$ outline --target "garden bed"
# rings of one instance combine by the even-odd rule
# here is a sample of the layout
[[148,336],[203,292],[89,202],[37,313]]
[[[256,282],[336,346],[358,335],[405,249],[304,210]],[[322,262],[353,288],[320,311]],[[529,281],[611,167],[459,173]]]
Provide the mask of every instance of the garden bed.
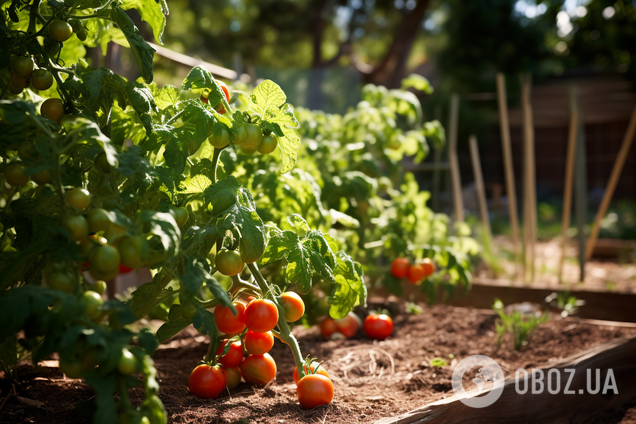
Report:
[[[495,316],[489,311],[438,305],[426,308],[421,315],[400,315],[396,317],[394,337],[382,342],[374,342],[360,334],[352,340],[324,341],[316,328],[295,330],[303,351],[322,359],[334,382],[335,398],[331,405],[307,411],[298,406],[292,375],[294,364],[289,348],[277,342],[271,353],[278,365],[277,379],[265,388],[244,384],[215,400],[202,400],[188,394],[187,381],[190,371],[206,351],[205,338],[190,328],[159,349],[154,356],[161,386],[160,395],[168,411],[170,423],[278,423],[317,422],[340,423],[371,422],[405,413],[423,405],[453,396],[450,381],[455,361],[476,353],[490,356],[498,362],[508,377],[518,368],[535,368],[552,364],[564,358],[615,339],[636,337],[636,328],[594,325],[576,317],[561,319],[555,316],[537,329],[530,344],[518,352],[510,349],[509,344],[496,349]],[[15,387],[16,394],[10,396],[0,411],[0,423],[77,423],[84,422],[73,410],[73,403],[92,397],[91,389],[80,380],[64,379],[58,369],[44,367],[37,373],[31,368],[23,367]],[[626,407],[605,412],[607,419],[590,418],[591,422],[634,423],[635,412]],[[13,389],[8,380],[0,381],[2,402]],[[437,357],[444,358],[449,364],[441,368],[431,366],[431,360]],[[141,391],[132,398],[141,399]]]

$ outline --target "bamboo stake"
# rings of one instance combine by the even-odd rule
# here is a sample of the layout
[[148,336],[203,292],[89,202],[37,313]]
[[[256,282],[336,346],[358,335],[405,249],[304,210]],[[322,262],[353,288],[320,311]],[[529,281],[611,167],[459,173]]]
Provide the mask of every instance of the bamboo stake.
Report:
[[577,137],[578,123],[577,91],[576,86],[572,85],[570,89],[569,97],[570,117],[568,141],[564,187],[564,197],[562,221],[561,255],[558,272],[559,282],[563,283],[563,270],[568,240],[568,231],[570,223],[572,196],[572,188],[574,164]]
[[636,106],[635,106],[624,138],[616,160],[606,189],[600,206],[595,218],[590,237],[588,241],[585,259],[590,260],[597,240],[600,229],[600,222],[606,213],[613,195],[628,154],[636,131]]
[[533,121],[530,97],[531,83],[531,74],[526,74],[521,77],[522,89],[522,102],[523,118],[524,140],[524,236],[525,252],[525,273],[526,281],[532,281],[534,277],[535,243],[536,241],[536,210],[535,177],[534,133],[533,128]]
[[503,73],[497,73],[497,84],[498,104],[500,123],[502,145],[506,184],[506,191],[508,198],[508,204],[510,221],[512,233],[513,251],[516,263],[519,261],[520,252],[519,243],[519,228],[517,212],[517,204],[515,183],[510,134],[510,130],[506,94],[505,81],[505,77]]
[[482,222],[487,242],[489,246],[492,237],[487,206],[483,176],[480,160],[476,136],[472,135],[469,138],[470,151],[476,186]]
[[457,143],[459,100],[459,95],[454,93],[451,97],[450,106],[449,139],[449,160],[451,171],[452,186],[455,214],[455,218],[457,222],[464,221],[463,202],[461,192],[461,184],[459,167],[457,153]]

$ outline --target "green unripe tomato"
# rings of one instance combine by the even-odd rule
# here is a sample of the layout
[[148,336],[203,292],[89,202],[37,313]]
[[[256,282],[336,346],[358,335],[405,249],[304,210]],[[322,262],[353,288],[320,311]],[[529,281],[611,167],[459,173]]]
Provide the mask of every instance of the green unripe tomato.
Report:
[[122,348],[122,354],[119,359],[117,367],[119,372],[124,375],[130,375],[137,371],[137,360],[133,354],[126,348]]
[[32,59],[29,57],[23,56],[14,58],[11,62],[11,69],[14,74],[20,77],[27,78],[31,76],[33,72],[34,66]]
[[247,130],[244,125],[239,124],[235,127],[233,127],[234,131],[234,134],[232,140],[235,145],[239,145],[243,143],[245,140],[247,136]]
[[190,320],[195,317],[197,313],[197,309],[196,307],[192,302],[184,301],[181,305],[181,315],[186,319],[190,319]]
[[103,281],[97,281],[91,288],[92,290],[100,295],[103,295],[105,292],[107,288],[107,284]]
[[119,273],[119,268],[114,269],[109,272],[102,272],[97,269],[93,266],[91,266],[89,270],[90,275],[96,280],[109,281],[115,278]]
[[53,84],[53,76],[48,70],[44,69],[35,70],[31,76],[31,83],[34,88],[38,90],[48,90]]
[[49,34],[54,40],[59,42],[63,42],[69,39],[73,33],[73,28],[66,22],[58,19],[54,19],[49,25],[48,30]]
[[81,296],[80,300],[86,307],[85,314],[88,318],[93,319],[97,318],[100,314],[103,303],[102,297],[97,293],[93,291],[85,291]]
[[106,210],[100,208],[96,208],[90,210],[86,215],[90,233],[96,233],[101,231],[106,232],[110,228],[111,222],[110,218]]
[[22,186],[26,185],[30,177],[24,173],[25,166],[20,163],[15,162],[7,165],[3,171],[3,175],[6,183],[12,186]]
[[145,241],[142,237],[136,236],[126,237],[119,243],[118,248],[121,264],[129,268],[137,269],[143,265],[142,255],[143,253],[143,245]]
[[43,102],[40,109],[41,115],[55,122],[59,125],[64,114],[64,108],[62,103],[60,99],[54,98],[50,98]]
[[227,131],[223,129],[221,129],[221,131],[219,135],[213,134],[208,138],[209,143],[214,147],[217,148],[222,148],[226,147],[229,143],[230,137]]
[[184,226],[187,222],[189,217],[188,211],[186,208],[182,207],[176,207],[178,208],[173,208],[171,209],[171,213],[174,217],[177,224],[180,227]]
[[258,147],[258,152],[262,154],[268,154],[273,152],[276,148],[278,143],[278,138],[273,134],[269,134],[271,135],[264,136],[262,141],[260,145]]
[[111,165],[110,164],[107,159],[106,154],[105,152],[101,152],[96,156],[94,160],[94,164],[97,169],[103,173],[110,173],[112,169]]
[[74,292],[75,288],[75,281],[74,276],[67,272],[52,272],[47,280],[49,287],[70,294]]
[[243,269],[244,263],[239,252],[233,250],[221,249],[217,254],[215,258],[215,265],[220,273],[229,276],[233,276],[239,274]]
[[64,222],[64,225],[68,230],[71,234],[73,240],[79,241],[87,237],[89,233],[88,224],[86,220],[83,216],[68,216]]
[[65,196],[67,203],[81,211],[85,209],[89,206],[91,198],[90,194],[87,190],[79,188],[75,188],[66,192]]
[[109,245],[105,245],[103,246],[98,246],[93,249],[90,254],[90,260],[91,266],[95,268],[98,271],[104,273],[110,273],[119,269],[120,259],[120,255],[118,249]]
[[8,89],[9,93],[16,95],[20,94],[25,89],[14,86],[13,83],[10,83]]
[[247,134],[241,146],[242,150],[244,148],[250,151],[256,151],[263,139],[263,134],[261,129],[258,125],[254,124],[244,124]]

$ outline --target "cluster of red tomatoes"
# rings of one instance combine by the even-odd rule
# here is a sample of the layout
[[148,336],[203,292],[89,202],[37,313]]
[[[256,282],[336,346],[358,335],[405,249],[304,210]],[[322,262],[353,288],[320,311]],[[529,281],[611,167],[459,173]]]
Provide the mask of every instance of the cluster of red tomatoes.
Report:
[[[348,315],[341,319],[335,320],[328,316],[320,325],[320,329],[323,336],[328,339],[347,338],[353,337],[359,330],[361,326],[361,319],[351,311]],[[392,334],[393,330],[393,321],[389,315],[382,313],[376,313],[372,312],[366,317],[362,326],[365,333],[368,337],[378,340],[384,340]]]
[[412,264],[405,258],[400,257],[394,260],[391,266],[391,272],[393,276],[400,279],[406,277],[411,284],[416,285],[420,285],[422,282],[436,271],[435,263],[429,258],[425,258],[418,263]]
[[[262,154],[268,154],[273,152],[276,148],[278,144],[278,139],[274,133],[264,135],[259,125],[251,123],[244,123],[241,125],[235,125],[236,132],[232,141],[244,154],[251,155],[257,151]],[[212,134],[208,139],[209,143],[216,148],[223,148],[229,145],[230,138],[230,134],[226,131],[222,129],[219,133]],[[215,81],[220,86],[228,103],[230,99],[230,94],[229,89],[226,84],[219,80]],[[221,101],[214,109],[223,115],[226,111],[224,106]],[[201,100],[208,105],[209,102],[207,97],[201,95]]]
[[[272,300],[249,297],[247,306],[239,301],[232,302],[236,312],[235,316],[229,307],[220,305],[215,308],[214,315],[216,325],[220,332],[227,334],[232,338],[222,340],[213,361],[197,366],[190,375],[189,384],[190,393],[202,398],[217,398],[224,389],[233,389],[240,383],[241,377],[248,383],[266,385],[275,378],[277,370],[276,364],[269,352],[274,344],[274,336],[272,332],[278,323],[279,315],[276,304]],[[333,397],[333,386],[327,372],[316,364],[311,364],[311,373],[305,368],[306,375],[299,380],[298,369],[294,373],[294,379],[298,387],[297,394],[301,406],[308,409],[321,405],[330,403]],[[295,292],[286,292],[281,295],[286,322],[294,322],[301,318],[305,309],[303,300]]]

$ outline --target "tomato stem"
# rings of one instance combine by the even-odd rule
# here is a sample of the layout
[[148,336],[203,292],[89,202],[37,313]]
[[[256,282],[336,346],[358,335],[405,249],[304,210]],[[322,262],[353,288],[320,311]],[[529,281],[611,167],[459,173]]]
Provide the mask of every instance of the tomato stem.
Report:
[[222,150],[223,149],[214,148],[213,156],[212,160],[213,174],[213,179],[212,184],[216,184],[218,180],[217,177],[217,170],[218,164]]
[[[291,334],[291,330],[286,321],[283,307],[279,297],[274,297],[273,301],[276,305],[278,309],[279,315],[278,325],[280,332],[277,337],[283,342],[289,346],[292,352],[300,378],[304,378],[305,374],[303,368],[303,360],[301,351],[296,338]],[[266,293],[270,291],[270,288],[267,282],[260,272],[255,262],[247,265],[247,266],[254,276],[261,289],[262,293]]]

